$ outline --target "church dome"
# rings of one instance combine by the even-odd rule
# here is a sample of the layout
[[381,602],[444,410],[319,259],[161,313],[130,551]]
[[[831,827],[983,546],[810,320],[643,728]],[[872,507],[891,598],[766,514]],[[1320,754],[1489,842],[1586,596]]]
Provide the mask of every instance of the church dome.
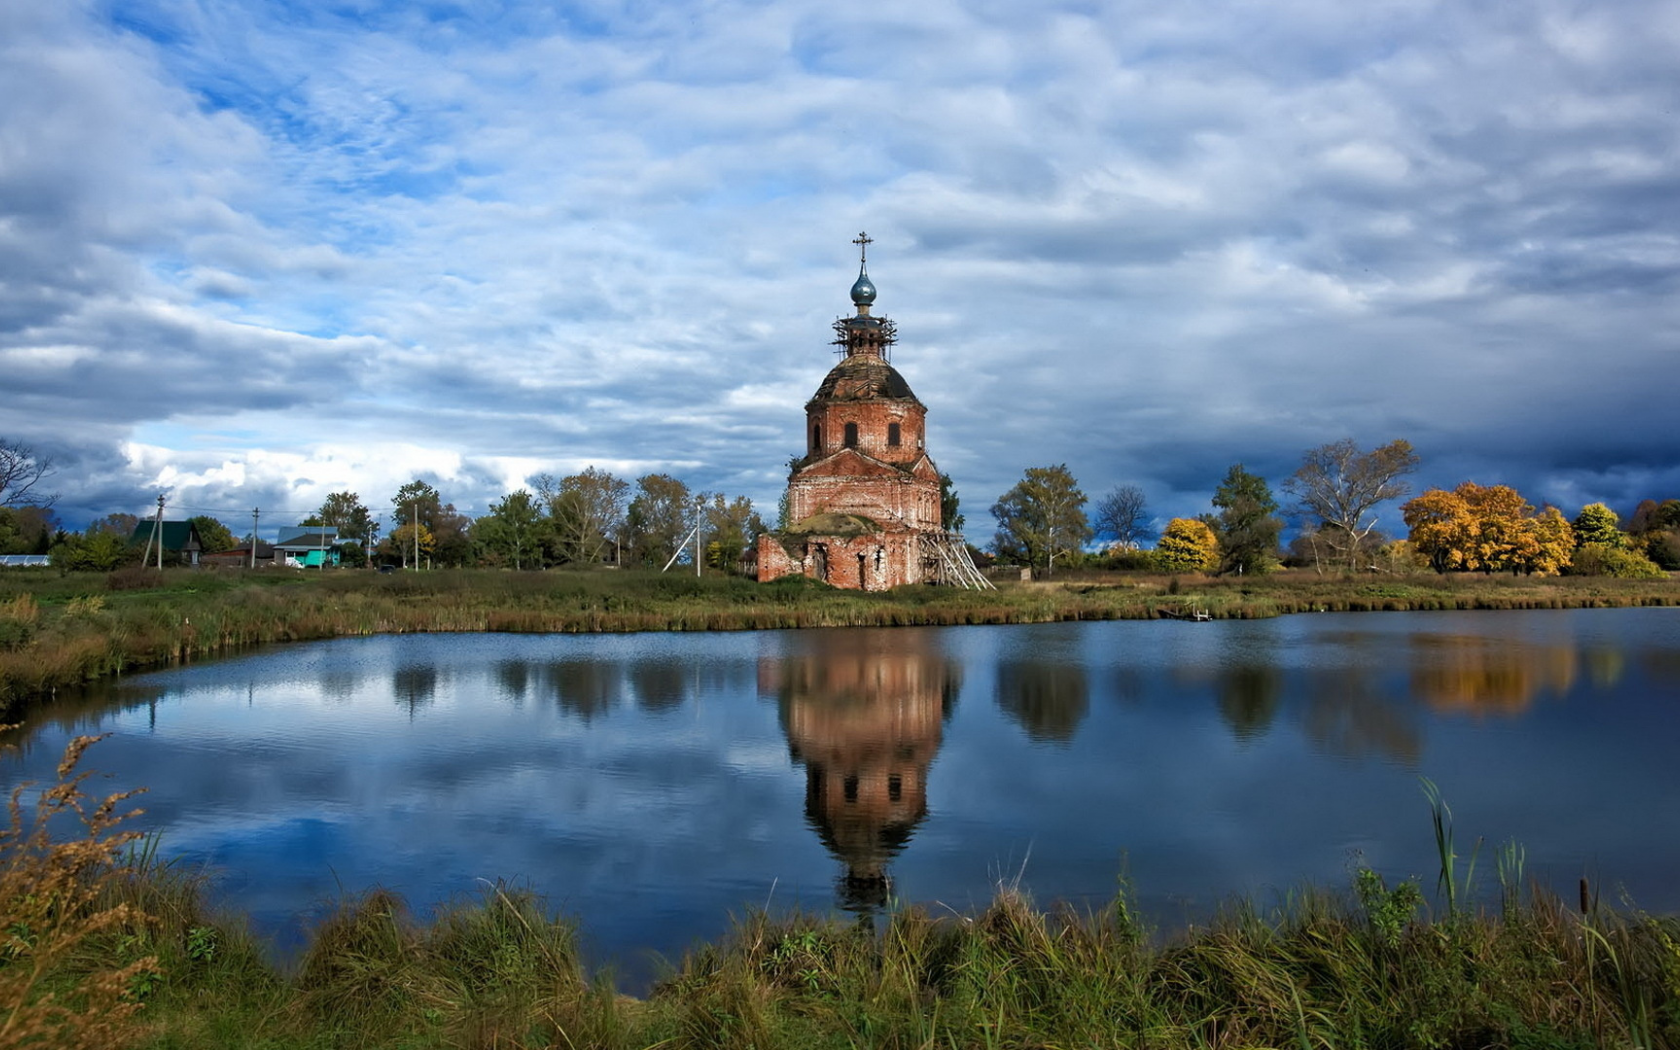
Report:
[[843,359],[826,376],[811,401],[889,399],[917,401],[916,397],[902,375],[882,358],[871,355],[854,355]]
[[867,306],[872,304],[876,298],[877,292],[875,287],[864,270],[860,269],[860,274],[851,289],[850,295],[854,304],[858,306]]

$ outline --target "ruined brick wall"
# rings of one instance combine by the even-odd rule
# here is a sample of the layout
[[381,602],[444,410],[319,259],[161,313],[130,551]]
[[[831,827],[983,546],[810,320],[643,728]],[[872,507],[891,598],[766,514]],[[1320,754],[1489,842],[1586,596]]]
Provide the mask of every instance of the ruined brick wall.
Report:
[[766,582],[786,575],[802,574],[842,588],[869,590],[883,590],[910,583],[923,582],[924,570],[919,535],[908,530],[849,537],[822,535],[789,538],[790,552],[780,540],[767,534],[760,536],[757,553],[757,579]]
[[890,474],[856,475],[833,474],[814,470],[796,475],[789,483],[789,512],[792,521],[796,522],[819,513],[842,513],[862,515],[887,526],[897,523],[914,530],[937,531],[941,525],[940,493],[936,472],[934,478],[907,476],[897,471]]

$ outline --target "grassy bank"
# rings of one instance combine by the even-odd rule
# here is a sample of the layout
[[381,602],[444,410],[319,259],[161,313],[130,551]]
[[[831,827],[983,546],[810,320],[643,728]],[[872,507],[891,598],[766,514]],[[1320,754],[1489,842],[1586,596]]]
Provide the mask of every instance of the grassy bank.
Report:
[[[419,922],[382,890],[348,900],[316,929],[295,968],[277,971],[238,920],[207,914],[199,880],[133,849],[114,814],[82,794],[69,770],[66,785],[48,792],[47,815],[90,814],[85,837],[54,842],[15,810],[0,862],[0,1046],[207,1048],[697,1048],[1288,1047],[1672,1047],[1680,1044],[1680,922],[1597,905],[1584,890],[1580,906],[1525,888],[1516,850],[1499,864],[1499,905],[1475,912],[1464,907],[1468,886],[1448,882],[1432,915],[1416,882],[1390,888],[1372,873],[1360,872],[1350,893],[1303,890],[1271,910],[1238,900],[1212,923],[1163,936],[1140,925],[1124,887],[1109,906],[1092,914],[1038,906],[1006,886],[985,910],[964,916],[903,907],[871,924],[820,917],[746,915],[720,943],[695,946],[644,999],[628,998],[580,963],[577,928],[528,895],[498,887]],[[1441,840],[1446,880],[1455,880],[1449,823]]]
[[1680,582],[1578,577],[1541,579],[1478,576],[1344,577],[1285,572],[1262,578],[1173,577],[1126,574],[1081,574],[1044,583],[1006,583],[987,593],[917,586],[878,594],[839,591],[796,578],[763,586],[744,579],[625,571],[518,573],[470,570],[401,573],[183,570],[126,570],[108,577],[23,569],[0,572],[0,717],[15,716],[21,704],[69,686],[122,673],[224,654],[255,644],[383,633],[441,631],[592,632],[1026,623],[1062,620],[1148,618],[1194,608],[1217,618],[1260,618],[1305,611],[1564,608],[1680,604]]

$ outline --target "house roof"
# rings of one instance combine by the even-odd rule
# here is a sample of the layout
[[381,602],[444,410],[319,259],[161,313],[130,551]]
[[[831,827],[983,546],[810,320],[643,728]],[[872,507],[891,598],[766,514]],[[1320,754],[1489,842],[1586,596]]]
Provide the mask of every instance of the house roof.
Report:
[[276,550],[294,551],[301,550],[314,550],[337,547],[338,541],[336,529],[316,530],[289,535],[284,540],[273,545]]
[[[161,523],[162,549],[172,551],[202,549],[202,541],[195,524],[191,520],[177,521],[165,521]],[[139,522],[129,538],[130,545],[145,545],[152,541],[158,523],[154,520]]]

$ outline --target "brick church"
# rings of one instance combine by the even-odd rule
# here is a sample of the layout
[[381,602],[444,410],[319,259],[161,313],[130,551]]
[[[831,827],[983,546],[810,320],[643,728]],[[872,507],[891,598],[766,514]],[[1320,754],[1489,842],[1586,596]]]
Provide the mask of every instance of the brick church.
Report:
[[798,573],[849,589],[881,590],[905,584],[940,583],[971,587],[991,586],[975,568],[961,537],[943,529],[939,472],[925,446],[925,407],[889,360],[897,329],[890,319],[871,314],[877,292],[867,273],[867,235],[860,234],[860,273],[850,292],[857,313],[834,323],[841,358],[806,405],[806,453],[792,464],[783,531],[760,535],[756,552],[757,577],[762,582]]

